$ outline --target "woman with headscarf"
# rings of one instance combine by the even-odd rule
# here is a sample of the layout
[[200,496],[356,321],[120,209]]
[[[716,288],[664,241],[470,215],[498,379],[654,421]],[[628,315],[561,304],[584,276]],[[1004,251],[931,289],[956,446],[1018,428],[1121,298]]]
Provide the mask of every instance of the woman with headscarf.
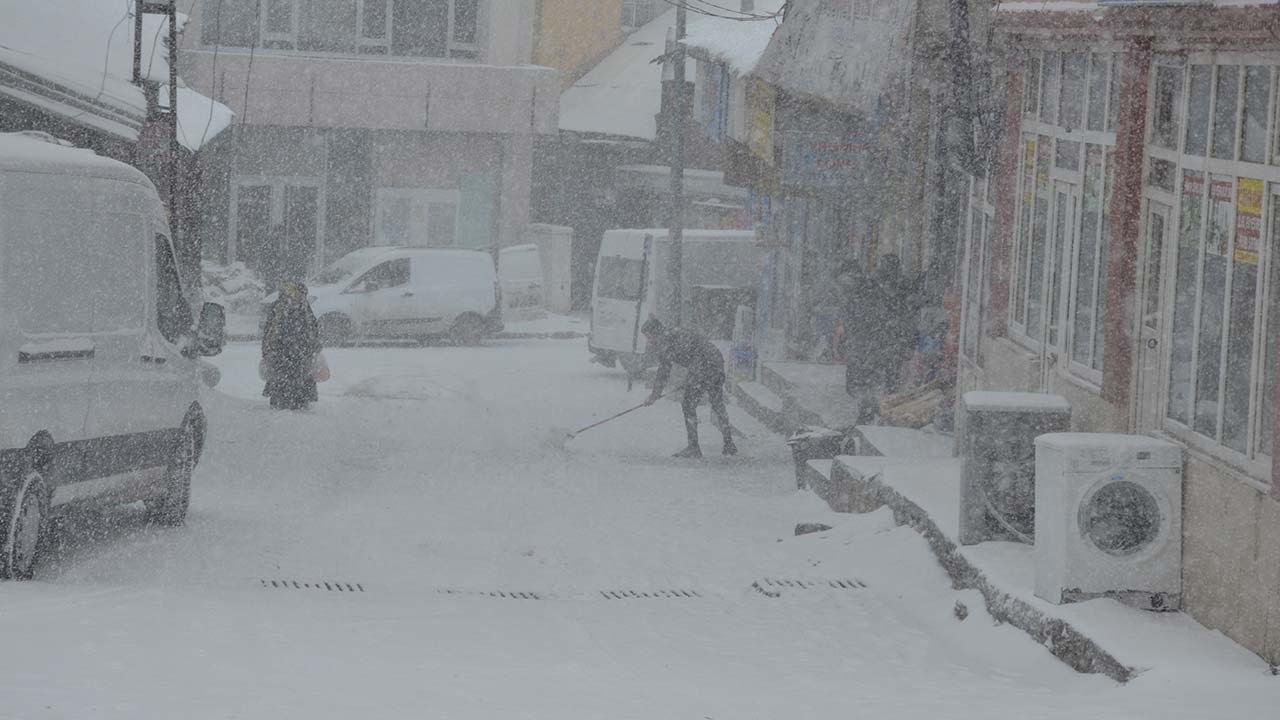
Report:
[[318,399],[313,370],[315,359],[321,348],[317,321],[310,307],[307,289],[301,282],[287,281],[281,283],[278,298],[270,307],[264,329],[262,348],[266,382],[263,394],[269,397],[273,408],[300,410]]

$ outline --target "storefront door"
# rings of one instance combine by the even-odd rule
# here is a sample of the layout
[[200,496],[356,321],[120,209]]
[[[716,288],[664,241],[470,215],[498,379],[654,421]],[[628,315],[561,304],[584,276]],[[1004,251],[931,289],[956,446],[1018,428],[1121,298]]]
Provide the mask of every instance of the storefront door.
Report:
[[228,261],[240,261],[261,273],[270,285],[285,277],[304,277],[318,268],[323,248],[323,195],[320,181],[307,178],[251,177],[242,176],[235,178],[232,187],[231,242]]
[[1161,426],[1160,398],[1162,394],[1160,367],[1161,363],[1163,332],[1163,271],[1165,250],[1170,238],[1171,207],[1153,200],[1147,202],[1143,224],[1144,230],[1140,283],[1141,292],[1139,299],[1141,314],[1137,348],[1138,368],[1135,429],[1140,433],[1153,431]]

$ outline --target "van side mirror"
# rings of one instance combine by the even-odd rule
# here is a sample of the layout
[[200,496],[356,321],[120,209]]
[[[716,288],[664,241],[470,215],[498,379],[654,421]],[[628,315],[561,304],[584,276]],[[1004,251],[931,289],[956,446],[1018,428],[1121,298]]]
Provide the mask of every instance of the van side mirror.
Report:
[[222,350],[225,343],[225,309],[221,304],[206,302],[202,308],[194,342],[194,349],[199,356],[211,356],[218,355]]

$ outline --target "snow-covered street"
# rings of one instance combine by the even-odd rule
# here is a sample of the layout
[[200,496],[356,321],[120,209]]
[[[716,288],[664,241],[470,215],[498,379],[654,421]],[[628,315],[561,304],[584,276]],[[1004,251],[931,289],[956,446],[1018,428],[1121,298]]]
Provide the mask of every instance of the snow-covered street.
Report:
[[[624,374],[588,363],[585,341],[494,341],[482,347],[368,347],[326,351],[335,378],[321,387],[321,401],[308,413],[269,411],[256,372],[258,345],[234,344],[216,359],[224,380],[204,397],[210,418],[210,442],[196,475],[191,517],[181,529],[151,529],[132,507],[63,527],[35,582],[0,584],[0,718],[607,718],[1135,718],[1264,717],[1275,712],[1280,682],[1226,666],[1192,679],[1152,671],[1121,687],[1103,676],[1075,674],[1018,630],[992,624],[976,591],[954,591],[921,538],[882,510],[868,515],[836,515],[810,493],[797,491],[786,444],[732,406],[743,456],[720,458],[718,437],[702,407],[705,461],[671,460],[685,438],[677,404],[665,401],[562,443],[565,432],[641,402],[644,387],[627,394]],[[827,522],[833,530],[795,537],[798,522]],[[968,607],[967,620],[956,619],[957,601]]]

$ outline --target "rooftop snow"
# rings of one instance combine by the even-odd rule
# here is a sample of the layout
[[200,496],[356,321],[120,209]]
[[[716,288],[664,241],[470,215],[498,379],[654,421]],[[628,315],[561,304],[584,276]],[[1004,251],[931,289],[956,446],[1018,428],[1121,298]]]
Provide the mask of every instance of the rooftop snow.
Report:
[[[0,26],[0,62],[116,109],[127,115],[142,116],[147,108],[142,90],[132,83],[133,24],[132,13],[134,3],[103,0],[43,0],[36,2],[17,0],[0,0],[0,15],[6,19]],[[233,115],[227,107],[192,90],[179,87],[179,142],[194,151],[229,125]],[[145,15],[143,27],[143,74],[167,87],[168,69],[163,37],[167,36],[161,16]],[[137,132],[115,122],[105,129],[135,138]],[[167,88],[161,91],[162,103],[167,101]],[[179,24],[186,24],[186,15],[179,15]]]
[[1099,4],[1090,0],[1018,0],[1011,2],[999,2],[994,9],[1001,12],[1089,12],[1099,9]]
[[[656,18],[626,38],[621,45],[560,96],[560,126],[562,130],[639,138],[652,141],[656,135],[656,116],[661,106],[661,65],[651,61],[664,54],[667,31],[674,27],[674,9]],[[693,78],[693,66],[689,65],[689,77]]]
[[[717,18],[705,18],[690,26],[685,43],[687,47],[705,51],[716,59],[726,63],[733,72],[742,75],[751,74],[760,60],[781,20],[742,21]],[[765,0],[756,5],[755,14],[767,16],[779,12],[785,3],[781,0]]]

